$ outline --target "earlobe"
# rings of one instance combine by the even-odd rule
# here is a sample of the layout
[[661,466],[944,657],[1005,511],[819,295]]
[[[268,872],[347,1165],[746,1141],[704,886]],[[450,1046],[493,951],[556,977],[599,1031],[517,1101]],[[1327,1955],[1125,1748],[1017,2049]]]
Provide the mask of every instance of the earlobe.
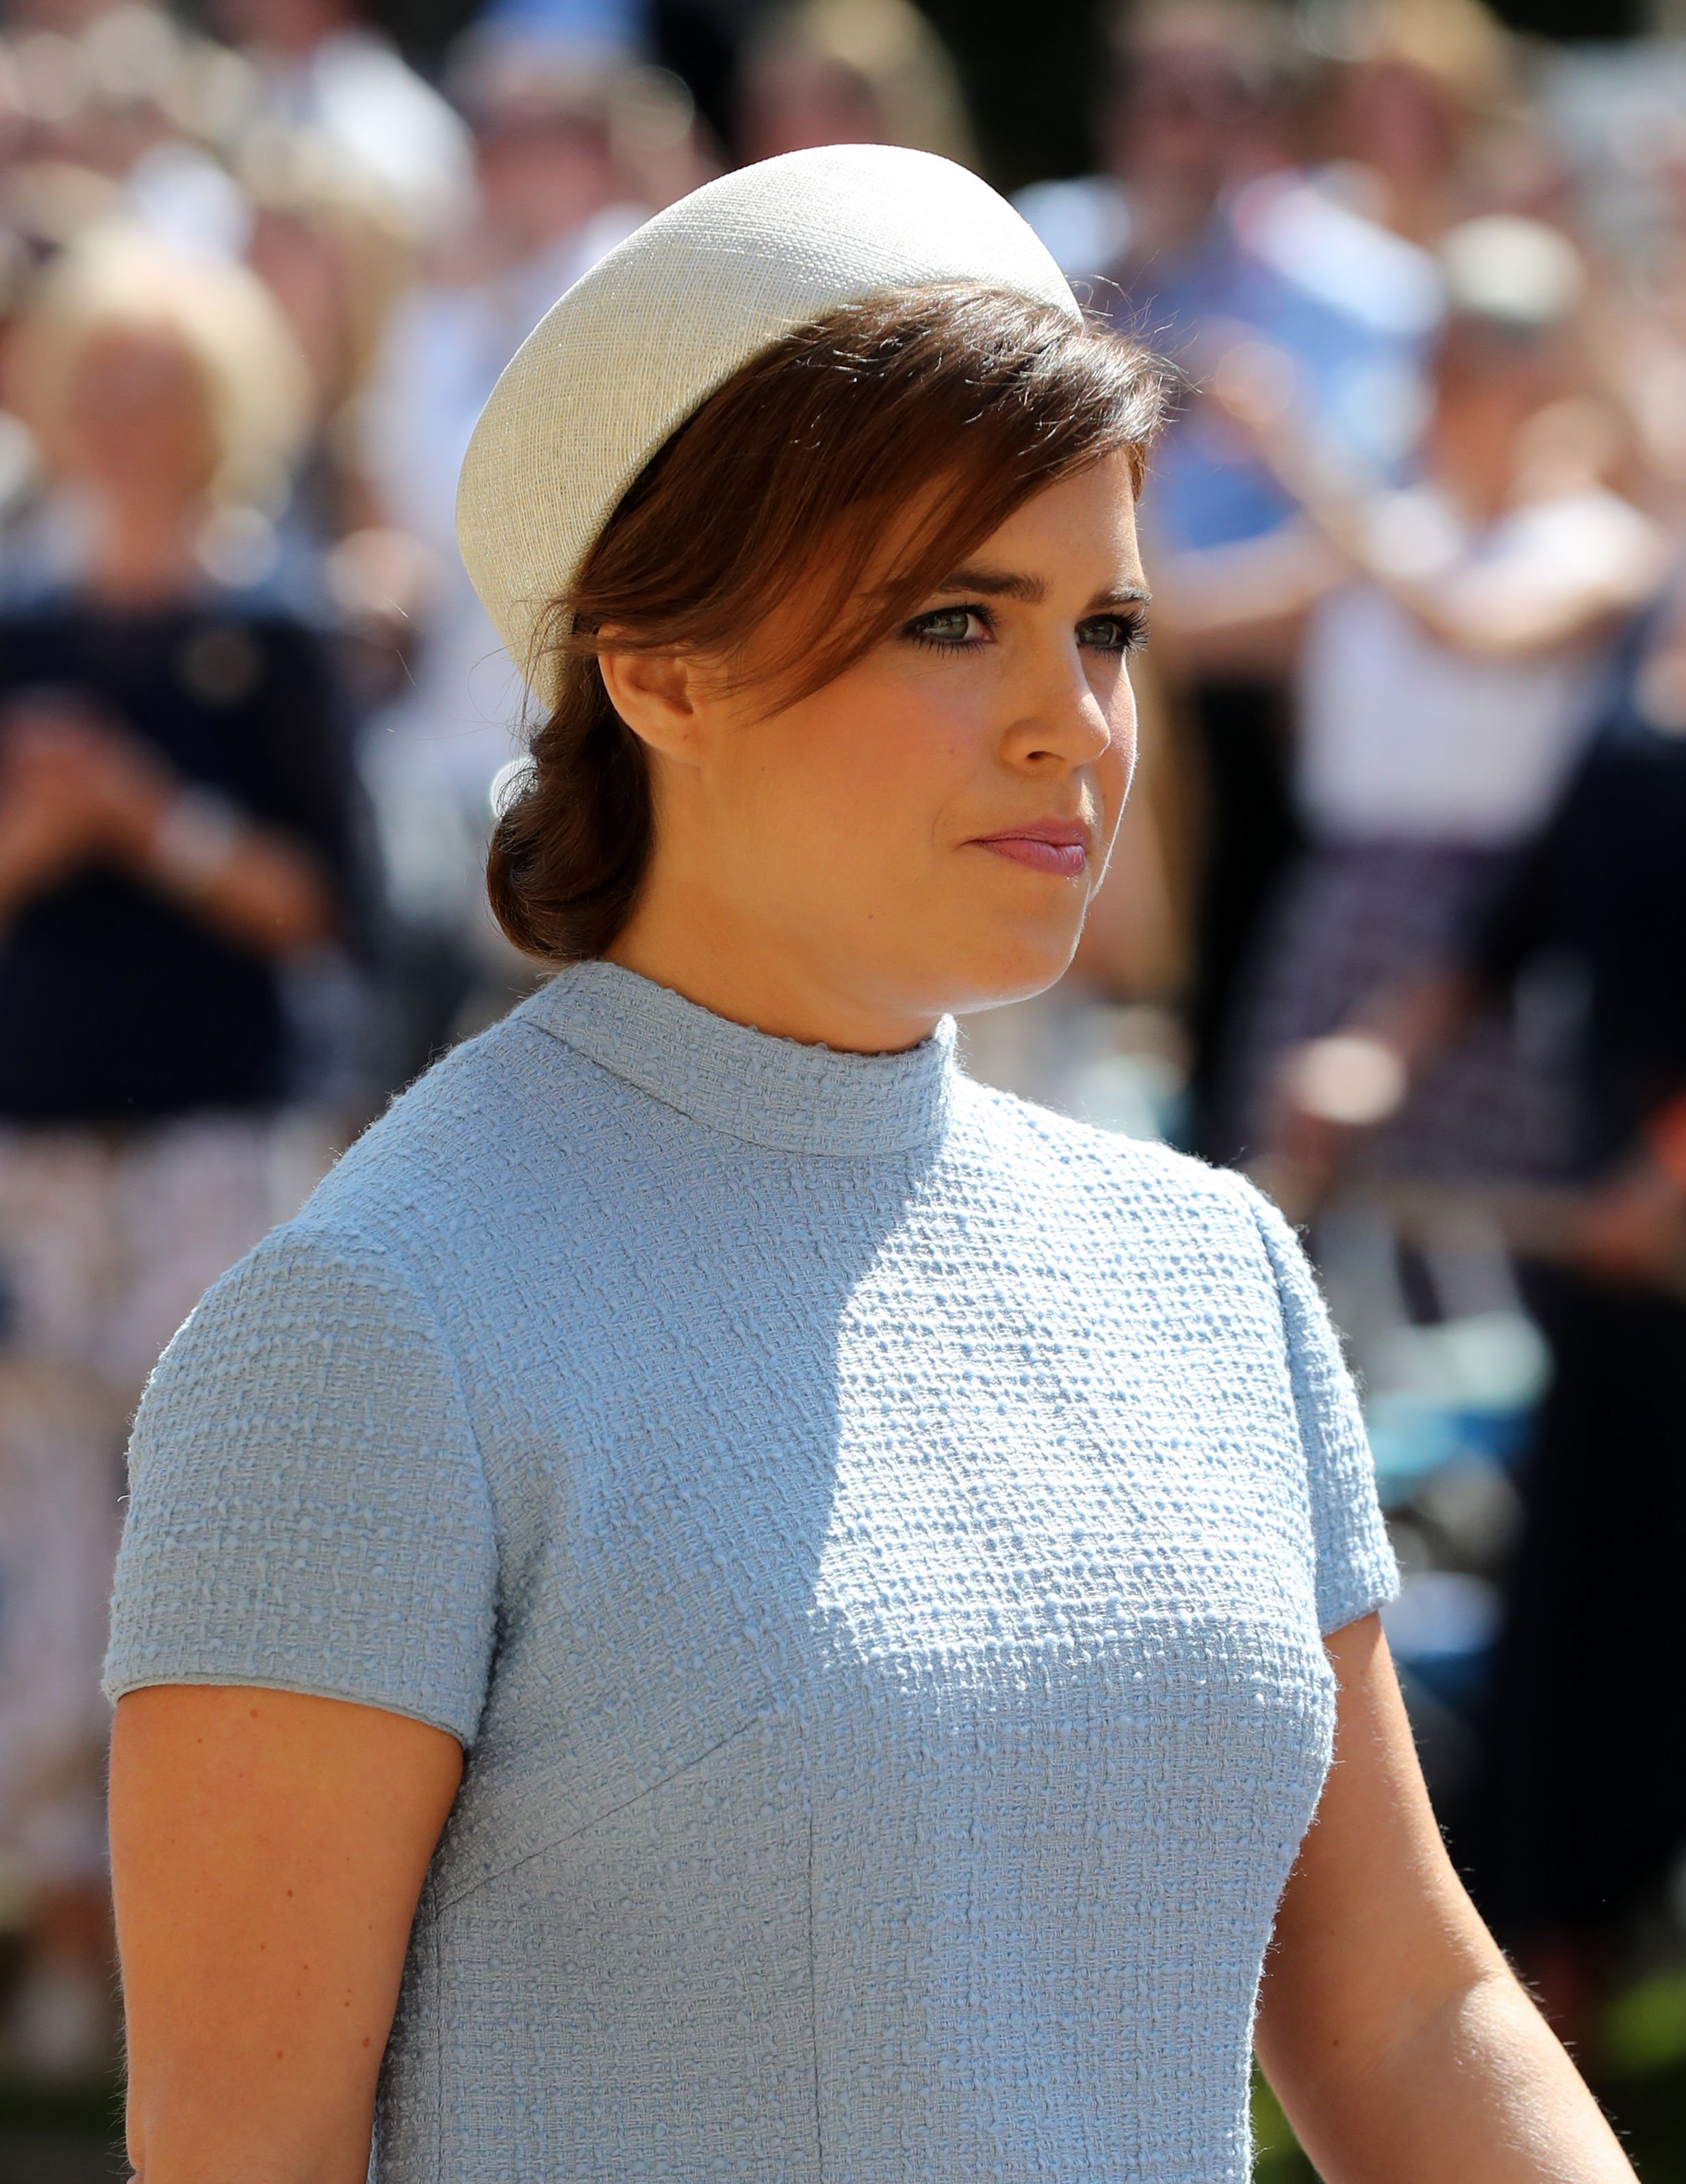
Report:
[[699,727],[693,663],[682,655],[604,651],[598,657],[606,694],[617,715],[640,740],[654,749],[677,759],[693,755]]

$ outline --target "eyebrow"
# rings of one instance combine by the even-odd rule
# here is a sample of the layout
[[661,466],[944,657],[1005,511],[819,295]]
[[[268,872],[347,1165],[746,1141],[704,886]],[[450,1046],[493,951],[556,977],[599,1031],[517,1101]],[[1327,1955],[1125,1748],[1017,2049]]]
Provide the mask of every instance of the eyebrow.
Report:
[[[1046,586],[1041,578],[1028,573],[970,566],[959,569],[934,589],[939,593],[971,593],[980,596],[1011,598],[1031,604],[1041,604],[1046,595]],[[1152,595],[1144,585],[1125,584],[1097,594],[1089,603],[1090,612],[1127,604],[1149,603]]]

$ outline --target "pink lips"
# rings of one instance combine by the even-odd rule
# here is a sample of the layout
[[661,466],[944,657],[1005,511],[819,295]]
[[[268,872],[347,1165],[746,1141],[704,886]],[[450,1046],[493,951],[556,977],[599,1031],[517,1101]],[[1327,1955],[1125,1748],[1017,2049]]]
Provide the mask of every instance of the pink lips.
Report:
[[1079,878],[1088,866],[1088,831],[1078,822],[1048,820],[1033,822],[988,836],[975,838],[973,844],[1031,868],[1061,878]]

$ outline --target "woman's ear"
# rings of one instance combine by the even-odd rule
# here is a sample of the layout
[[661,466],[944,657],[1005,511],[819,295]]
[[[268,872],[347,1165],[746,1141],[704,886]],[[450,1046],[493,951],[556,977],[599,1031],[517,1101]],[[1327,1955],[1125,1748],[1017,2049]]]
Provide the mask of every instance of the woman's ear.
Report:
[[603,650],[597,656],[607,695],[618,716],[647,747],[682,762],[698,757],[702,728],[698,701],[699,694],[696,664],[686,655]]

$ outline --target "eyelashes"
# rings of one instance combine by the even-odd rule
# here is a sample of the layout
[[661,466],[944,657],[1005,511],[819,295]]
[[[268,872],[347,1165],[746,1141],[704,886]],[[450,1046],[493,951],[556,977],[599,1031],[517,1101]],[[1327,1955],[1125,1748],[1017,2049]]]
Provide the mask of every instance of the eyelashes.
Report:
[[932,650],[954,651],[973,649],[978,640],[968,634],[967,624],[978,620],[993,627],[986,610],[974,606],[954,606],[926,613],[905,626],[901,634]]
[[[985,639],[970,633],[967,625],[978,623],[993,634],[995,624],[988,607],[977,603],[934,610],[906,624],[900,633],[903,638],[935,651],[951,654],[977,649]],[[1076,626],[1078,643],[1087,649],[1121,655],[1142,649],[1148,641],[1149,624],[1145,612],[1116,611],[1088,617]]]
[[[1143,612],[1120,612],[1093,617],[1078,625],[1079,642],[1099,649],[1123,654],[1140,650],[1147,644],[1149,632],[1148,617]],[[1084,630],[1103,629],[1110,633],[1103,638],[1085,638]]]

